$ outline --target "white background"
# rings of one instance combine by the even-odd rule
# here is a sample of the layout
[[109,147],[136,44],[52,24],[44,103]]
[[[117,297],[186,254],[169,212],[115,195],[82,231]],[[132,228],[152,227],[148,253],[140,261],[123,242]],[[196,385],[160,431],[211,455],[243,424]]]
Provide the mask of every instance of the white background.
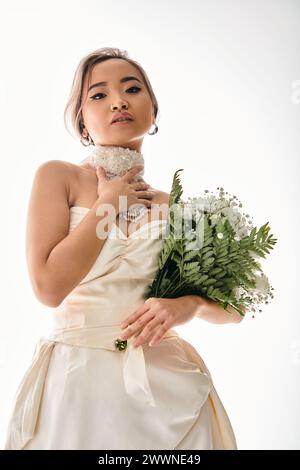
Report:
[[75,1],[19,1],[1,2],[0,33],[1,225],[1,316],[0,349],[1,382],[0,395],[0,438],[3,442],[15,391],[30,362],[37,340],[51,329],[51,309],[40,303],[34,296],[28,276],[25,253],[26,212],[34,174],[38,166],[47,160],[58,159],[78,164],[90,151],[68,134],[63,123],[63,112],[77,65],[83,56],[101,47],[118,47],[125,50],[145,68],[160,103],[159,134],[145,137],[142,151],[145,161],[145,179],[155,187],[169,192],[174,172],[180,168],[185,198],[202,194],[204,189],[215,190],[218,185],[239,197],[257,227],[268,221],[272,232],[279,241],[263,265],[274,289],[275,299],[253,319],[250,314],[241,324],[214,325],[196,318],[176,330],[196,347],[212,374],[216,388],[232,422],[239,449],[300,449],[300,406],[299,397],[300,345],[298,283],[299,186],[300,54],[300,2],[295,0],[185,1]]

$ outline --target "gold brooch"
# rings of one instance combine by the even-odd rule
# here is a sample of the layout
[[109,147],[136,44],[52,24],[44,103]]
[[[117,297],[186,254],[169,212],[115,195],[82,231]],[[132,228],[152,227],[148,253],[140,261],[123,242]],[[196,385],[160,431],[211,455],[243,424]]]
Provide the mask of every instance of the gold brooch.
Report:
[[125,350],[127,347],[127,340],[122,340],[119,338],[115,340],[115,347],[121,351]]

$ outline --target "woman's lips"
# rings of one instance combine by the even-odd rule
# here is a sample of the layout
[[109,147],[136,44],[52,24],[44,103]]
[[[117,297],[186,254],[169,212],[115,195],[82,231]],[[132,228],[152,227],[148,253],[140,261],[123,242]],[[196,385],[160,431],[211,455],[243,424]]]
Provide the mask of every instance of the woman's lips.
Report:
[[126,120],[122,121],[116,121],[111,124],[113,125],[124,125],[129,124],[133,122],[133,120]]

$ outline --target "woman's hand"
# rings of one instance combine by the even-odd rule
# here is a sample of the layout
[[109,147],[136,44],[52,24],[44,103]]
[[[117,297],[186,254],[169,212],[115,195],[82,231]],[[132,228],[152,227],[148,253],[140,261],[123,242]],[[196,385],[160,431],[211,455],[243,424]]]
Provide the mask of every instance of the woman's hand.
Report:
[[140,165],[136,165],[125,173],[123,176],[110,180],[107,179],[106,172],[104,168],[100,166],[96,168],[96,173],[98,180],[98,189],[97,187],[98,196],[106,198],[110,201],[112,200],[119,212],[119,196],[125,196],[127,207],[121,210],[128,210],[131,205],[140,204],[144,204],[147,208],[152,206],[151,200],[156,192],[148,190],[146,189],[150,186],[143,181],[133,182],[130,181],[144,168]]
[[195,316],[197,308],[197,304],[193,298],[189,296],[184,296],[173,299],[163,298],[150,298],[146,300],[144,304],[121,324],[121,328],[128,328],[119,336],[123,341],[135,335],[135,340],[133,344],[136,347],[147,342],[152,346],[158,343],[166,332],[168,330],[176,325],[180,325],[189,321]]

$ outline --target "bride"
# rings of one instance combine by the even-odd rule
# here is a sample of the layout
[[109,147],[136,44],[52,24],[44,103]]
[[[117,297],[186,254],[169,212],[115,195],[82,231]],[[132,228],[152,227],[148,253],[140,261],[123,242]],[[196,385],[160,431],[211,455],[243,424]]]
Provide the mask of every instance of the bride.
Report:
[[149,80],[141,65],[129,58],[126,52],[112,48],[103,48],[95,51],[83,58],[77,68],[65,114],[82,144],[93,149],[78,165],[58,160],[47,161],[36,170],[29,204],[26,243],[29,274],[33,290],[40,302],[52,308],[53,328],[47,337],[42,337],[36,346],[32,361],[18,388],[8,428],[5,449],[236,449],[237,444],[229,418],[215,389],[210,372],[194,347],[179,336],[173,327],[186,323],[195,317],[214,323],[239,322],[242,317],[233,309],[225,310],[215,302],[195,295],[189,295],[173,299],[150,298],[145,303],[144,294],[155,275],[168,215],[169,194],[153,188],[143,179],[145,162],[141,152],[144,136],[157,134],[158,104]]

